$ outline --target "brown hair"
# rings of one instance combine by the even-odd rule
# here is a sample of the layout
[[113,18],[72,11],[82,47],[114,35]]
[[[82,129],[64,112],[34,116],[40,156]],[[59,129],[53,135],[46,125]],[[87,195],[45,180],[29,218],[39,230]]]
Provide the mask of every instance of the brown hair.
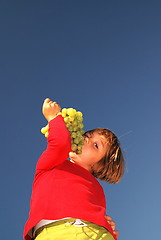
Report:
[[124,159],[120,145],[120,143],[118,139],[115,134],[111,131],[107,129],[103,128],[97,128],[86,132],[84,135],[88,134],[91,135],[94,133],[97,133],[105,137],[107,141],[107,147],[108,145],[107,151],[104,157],[99,161],[98,166],[96,170],[92,170],[92,174],[97,178],[103,181],[105,181],[109,183],[118,183],[121,179],[124,173]]

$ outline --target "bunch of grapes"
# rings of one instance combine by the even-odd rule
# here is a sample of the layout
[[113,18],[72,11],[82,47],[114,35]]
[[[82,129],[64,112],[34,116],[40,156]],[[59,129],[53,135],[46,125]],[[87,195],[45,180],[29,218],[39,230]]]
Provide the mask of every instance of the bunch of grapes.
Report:
[[[62,115],[63,118],[67,128],[69,130],[72,140],[72,151],[73,151],[79,154],[82,152],[82,149],[84,137],[82,136],[84,133],[83,126],[84,128],[83,121],[83,116],[82,112],[76,110],[72,108],[63,108],[62,111],[57,115]],[[49,127],[48,125],[41,129],[41,132],[46,136],[44,137],[48,137],[48,133]]]

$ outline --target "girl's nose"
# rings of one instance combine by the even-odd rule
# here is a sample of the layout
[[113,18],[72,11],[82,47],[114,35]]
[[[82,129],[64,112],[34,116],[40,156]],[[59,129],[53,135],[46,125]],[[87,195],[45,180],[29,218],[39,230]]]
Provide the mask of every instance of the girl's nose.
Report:
[[85,139],[86,143],[90,142],[89,141],[89,138],[87,136]]

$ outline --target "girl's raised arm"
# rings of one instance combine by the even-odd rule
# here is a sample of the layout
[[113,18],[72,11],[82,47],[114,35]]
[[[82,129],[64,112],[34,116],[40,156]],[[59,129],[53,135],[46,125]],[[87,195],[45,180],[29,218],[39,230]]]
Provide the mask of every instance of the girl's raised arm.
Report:
[[49,101],[51,100],[47,98],[44,102],[42,109],[43,114],[45,117],[49,122],[49,135],[47,139],[47,147],[40,157],[36,166],[36,174],[37,174],[43,171],[50,170],[56,166],[56,165],[60,164],[67,159],[71,150],[71,138],[69,132],[66,127],[63,117],[61,115],[57,116],[61,108],[56,102]]

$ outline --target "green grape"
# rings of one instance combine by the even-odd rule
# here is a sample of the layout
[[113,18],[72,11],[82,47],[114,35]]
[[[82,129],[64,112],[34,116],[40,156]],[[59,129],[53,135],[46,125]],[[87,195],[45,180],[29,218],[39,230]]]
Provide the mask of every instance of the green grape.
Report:
[[80,131],[79,132],[78,130],[76,134],[79,139],[81,136],[82,136]]
[[84,119],[80,116],[77,117],[77,122],[82,122],[83,120]]
[[84,127],[83,123],[80,123],[79,126],[80,130],[81,129]]
[[81,151],[82,149],[82,145],[79,144],[77,147],[78,151]]
[[76,115],[80,117],[84,116],[83,115],[82,112],[78,111]]
[[61,112],[63,113],[61,114],[67,114],[67,109],[65,108],[63,108]]
[[76,136],[76,132],[72,132],[71,135],[72,138],[76,138],[77,134]]
[[72,126],[75,127],[77,127],[77,121],[74,119],[72,122]]
[[61,114],[64,119],[66,117],[66,113],[63,113]]
[[66,125],[67,129],[68,128],[71,126],[70,122],[67,122]]
[[48,131],[49,127],[47,124],[45,127],[41,128],[41,132],[44,134]]
[[44,134],[46,133],[46,131],[45,127],[42,127],[41,129],[41,133]]
[[76,144],[78,144],[80,142],[79,137],[75,137],[77,138],[74,138],[73,142]]
[[82,152],[82,150],[77,150],[77,154],[81,154]]
[[85,132],[82,128],[80,131],[80,132],[82,136]]
[[69,117],[65,117],[64,120],[65,124],[66,123],[70,122]]
[[73,131],[76,132],[78,131],[78,127],[76,126],[77,127],[73,127]]
[[77,145],[76,144],[72,144],[72,151],[76,151],[77,149]]
[[72,132],[73,130],[73,128],[70,124],[68,128],[69,132]]
[[83,143],[84,139],[84,137],[82,135],[80,138],[80,143]]
[[71,115],[68,117],[70,122],[73,122],[74,120],[74,115]]
[[76,112],[76,110],[72,108],[68,108],[70,109],[67,109],[67,114],[70,116],[74,116]]
[[45,134],[46,139],[47,138],[49,134],[48,130]]

